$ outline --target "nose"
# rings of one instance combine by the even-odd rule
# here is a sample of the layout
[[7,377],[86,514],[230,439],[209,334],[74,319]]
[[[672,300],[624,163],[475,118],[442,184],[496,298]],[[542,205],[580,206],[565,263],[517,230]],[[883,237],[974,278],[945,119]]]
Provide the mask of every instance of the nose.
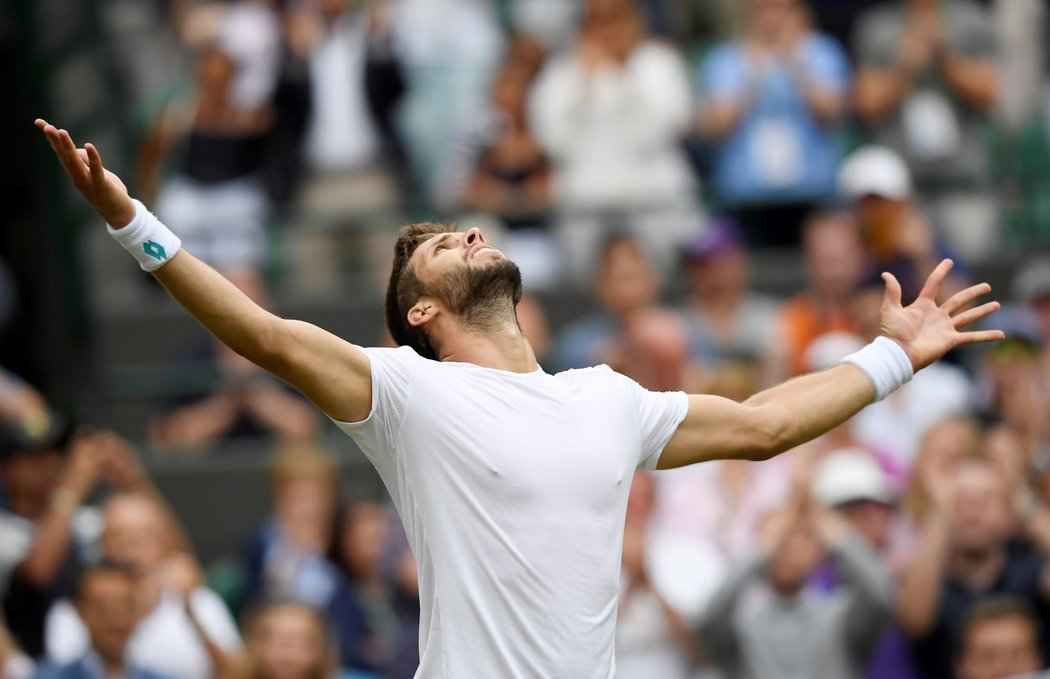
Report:
[[469,248],[477,242],[486,242],[486,241],[481,231],[478,227],[473,227],[465,232],[464,239],[465,246]]

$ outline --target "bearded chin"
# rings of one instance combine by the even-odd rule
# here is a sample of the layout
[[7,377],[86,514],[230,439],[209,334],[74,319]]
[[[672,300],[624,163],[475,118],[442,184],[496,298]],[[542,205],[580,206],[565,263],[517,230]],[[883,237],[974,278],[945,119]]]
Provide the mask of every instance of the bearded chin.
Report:
[[478,329],[497,326],[509,320],[515,322],[514,310],[522,295],[522,278],[518,266],[510,260],[502,259],[482,267],[468,267],[449,272],[443,277],[441,294],[449,308],[457,314],[466,326]]

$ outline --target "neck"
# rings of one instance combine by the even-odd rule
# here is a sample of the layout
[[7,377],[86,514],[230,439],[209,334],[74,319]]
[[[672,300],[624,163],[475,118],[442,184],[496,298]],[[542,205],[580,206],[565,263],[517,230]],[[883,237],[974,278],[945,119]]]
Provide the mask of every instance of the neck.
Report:
[[124,677],[124,661],[121,653],[114,654],[104,653],[101,651],[95,651],[99,654],[98,656],[102,663],[105,677]]
[[538,365],[535,355],[530,345],[523,335],[515,320],[499,324],[496,328],[460,328],[449,340],[442,342],[439,351],[440,360],[445,361],[470,363],[484,367],[519,373],[527,373],[535,371]]
[[956,552],[952,569],[955,576],[970,586],[984,586],[992,582],[1000,572],[1004,558],[1004,550],[994,547],[984,549],[960,550]]

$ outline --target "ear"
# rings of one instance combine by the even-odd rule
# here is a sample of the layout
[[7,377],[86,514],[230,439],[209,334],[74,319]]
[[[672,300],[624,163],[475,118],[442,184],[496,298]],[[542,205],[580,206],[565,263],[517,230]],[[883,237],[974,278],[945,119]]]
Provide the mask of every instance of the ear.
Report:
[[427,323],[437,316],[440,310],[438,305],[434,299],[429,297],[421,297],[413,307],[409,311],[407,317],[408,323],[414,327],[418,327]]

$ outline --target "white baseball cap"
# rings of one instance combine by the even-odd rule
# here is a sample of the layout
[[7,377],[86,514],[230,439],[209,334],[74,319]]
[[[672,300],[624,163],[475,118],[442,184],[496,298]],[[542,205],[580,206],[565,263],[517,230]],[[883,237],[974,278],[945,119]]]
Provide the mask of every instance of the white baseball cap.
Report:
[[845,448],[830,453],[819,461],[814,471],[812,487],[815,498],[827,507],[834,507],[851,502],[868,500],[888,505],[893,503],[894,499],[886,475],[871,454],[861,448]]
[[904,200],[912,196],[912,184],[910,171],[902,157],[891,149],[879,146],[865,146],[854,152],[843,161],[838,173],[838,184],[841,195],[850,200],[856,200],[867,195],[876,195],[895,200]]

